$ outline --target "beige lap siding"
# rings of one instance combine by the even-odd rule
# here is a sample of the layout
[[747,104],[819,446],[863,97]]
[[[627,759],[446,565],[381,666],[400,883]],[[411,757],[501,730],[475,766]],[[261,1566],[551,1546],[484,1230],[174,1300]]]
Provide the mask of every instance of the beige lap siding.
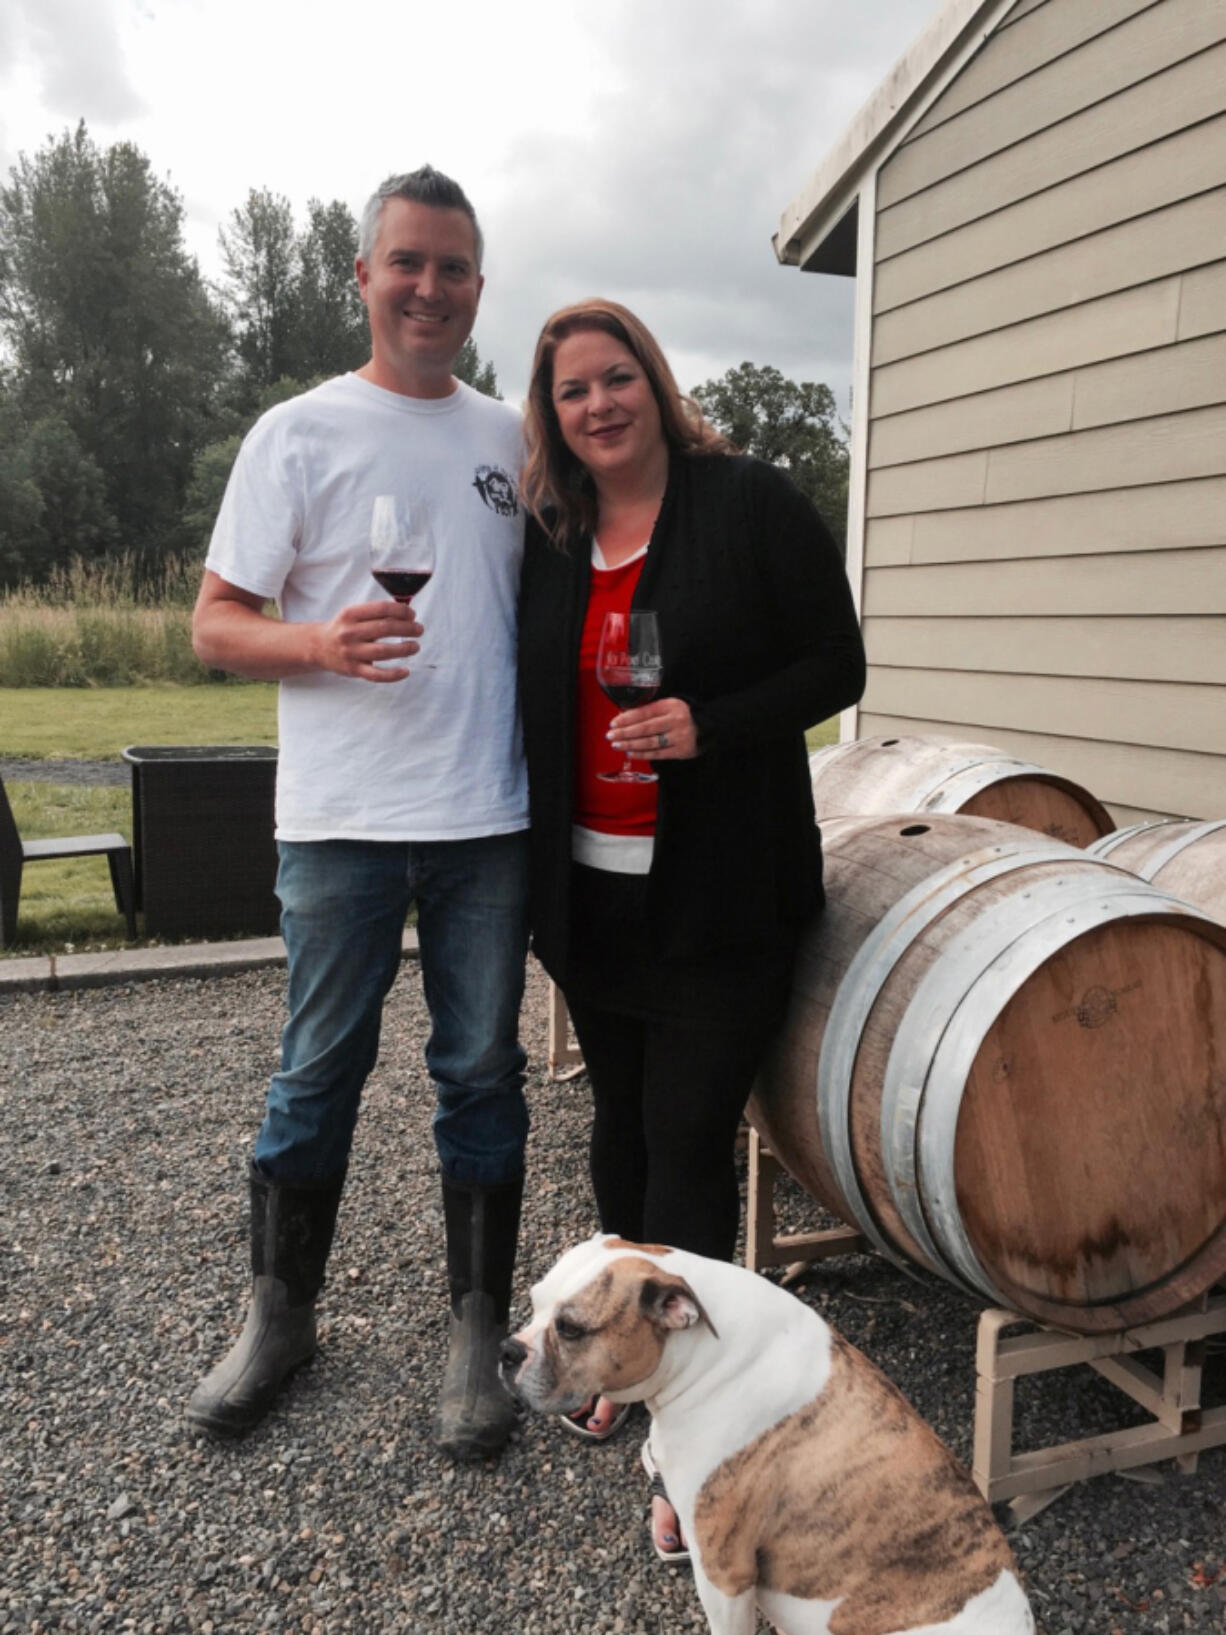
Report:
[[[1057,54],[1106,33],[1130,17],[1147,9],[1154,0],[1095,0],[1095,4],[1071,9],[1050,6],[1047,0],[1032,0],[1014,6],[1000,22],[1000,47],[991,54],[978,54],[940,98],[939,104],[916,123],[913,134],[918,137],[936,129],[994,93],[1022,81]],[[1042,8],[1042,16],[1005,39],[1004,35],[1035,8]]]
[[935,733],[995,743],[1082,782],[1115,811],[1214,817],[1226,814],[1226,637],[1226,123],[1226,9],[1219,0],[1108,0],[1089,8],[1079,0],[1024,1],[1006,14],[882,163],[877,175],[861,598],[870,674],[858,732]]

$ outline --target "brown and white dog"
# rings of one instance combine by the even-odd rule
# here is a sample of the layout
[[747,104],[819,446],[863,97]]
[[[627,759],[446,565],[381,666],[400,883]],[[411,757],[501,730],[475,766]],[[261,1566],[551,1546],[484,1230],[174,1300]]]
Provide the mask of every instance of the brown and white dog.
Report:
[[597,1393],[619,1401],[645,1400],[652,1416],[651,1447],[691,1550],[696,1583],[713,1635],[753,1635],[757,1608],[786,1635],[1033,1635],[1035,1624],[1008,1545],[966,1472],[886,1378],[804,1303],[748,1270],[668,1248],[599,1235],[569,1251],[532,1291],[533,1321],[503,1345],[503,1376],[511,1390],[540,1413],[572,1412]]

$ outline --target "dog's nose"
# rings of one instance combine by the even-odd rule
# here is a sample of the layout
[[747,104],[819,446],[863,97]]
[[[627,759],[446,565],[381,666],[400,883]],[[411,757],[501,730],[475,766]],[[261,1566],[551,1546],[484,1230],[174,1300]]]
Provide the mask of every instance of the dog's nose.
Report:
[[500,1361],[503,1369],[514,1370],[525,1360],[528,1354],[525,1346],[517,1339],[513,1337],[508,1337],[503,1342],[500,1348]]

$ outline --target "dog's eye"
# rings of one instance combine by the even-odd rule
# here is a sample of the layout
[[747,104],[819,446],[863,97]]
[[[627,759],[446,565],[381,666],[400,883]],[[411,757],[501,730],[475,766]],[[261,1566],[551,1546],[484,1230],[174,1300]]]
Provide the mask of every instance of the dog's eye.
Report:
[[579,1325],[567,1318],[561,1317],[555,1320],[555,1331],[560,1339],[565,1342],[572,1343],[584,1338],[586,1331]]

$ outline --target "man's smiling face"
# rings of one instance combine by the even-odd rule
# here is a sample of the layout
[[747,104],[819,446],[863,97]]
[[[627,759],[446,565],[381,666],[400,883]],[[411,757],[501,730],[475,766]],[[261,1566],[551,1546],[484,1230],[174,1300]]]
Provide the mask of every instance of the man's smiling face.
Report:
[[451,392],[451,366],[473,327],[483,284],[476,262],[475,233],[469,217],[460,209],[434,207],[394,196],[385,201],[369,262],[358,259],[356,267],[360,293],[367,307],[372,337],[372,360],[362,373],[377,385],[414,396],[437,397]]

